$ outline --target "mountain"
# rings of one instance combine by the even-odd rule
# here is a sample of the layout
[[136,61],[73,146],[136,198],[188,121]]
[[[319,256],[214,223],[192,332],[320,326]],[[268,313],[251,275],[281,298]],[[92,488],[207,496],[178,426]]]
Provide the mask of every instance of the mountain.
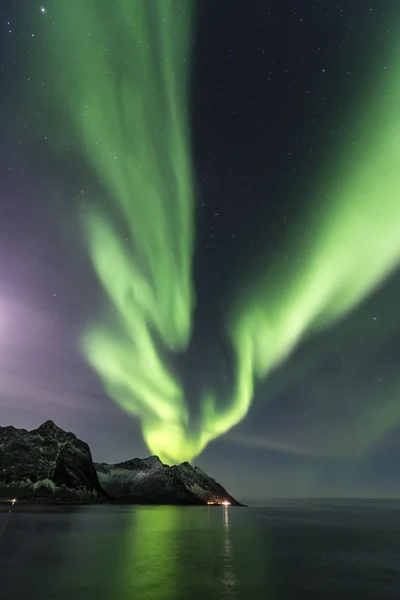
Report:
[[46,421],[39,428],[29,431],[12,427],[0,427],[0,499],[16,498],[20,500],[58,502],[105,502],[109,501],[128,503],[191,505],[224,504],[240,505],[222,486],[197,467],[193,467],[187,462],[171,467],[164,464],[155,455],[145,459],[136,459],[112,465],[104,463],[93,463],[89,446],[71,433],[65,432],[51,421]]
[[181,504],[190,505],[221,504],[240,505],[222,486],[197,467],[193,467],[187,462],[171,467],[163,464],[156,455],[145,459],[135,459],[112,465],[104,463],[95,463],[100,484],[110,497],[120,502],[148,504]]
[[34,500],[47,499],[57,501],[93,501],[107,496],[100,486],[89,447],[86,443],[80,440],[72,433],[68,433],[59,428],[51,421],[46,421],[37,429],[29,431],[12,427],[0,427],[0,497],[6,498],[15,497],[19,499]]

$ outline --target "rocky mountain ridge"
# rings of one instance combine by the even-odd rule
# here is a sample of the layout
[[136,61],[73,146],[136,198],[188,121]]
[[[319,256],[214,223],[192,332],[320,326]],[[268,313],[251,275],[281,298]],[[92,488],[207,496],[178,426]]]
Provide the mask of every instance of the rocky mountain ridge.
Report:
[[89,446],[84,442],[78,439],[73,433],[65,432],[51,421],[47,421],[39,427],[31,431],[10,426],[6,427],[0,427],[0,497],[6,497],[15,496],[21,499],[31,500],[48,498],[57,501],[65,499],[88,501],[100,498],[107,498],[106,494],[100,486]]
[[219,504],[240,505],[237,501],[218,483],[197,467],[193,467],[187,462],[174,466],[164,465],[156,455],[145,459],[136,459],[112,465],[104,463],[95,463],[96,468],[100,483],[109,496],[115,498],[120,502],[155,504],[189,504],[193,505],[212,504]]
[[20,500],[58,502],[109,502],[145,504],[178,504],[187,505],[224,504],[239,505],[237,501],[219,484],[200,469],[187,463],[171,467],[164,464],[155,456],[143,459],[134,459],[116,464],[94,463],[88,444],[80,440],[72,433],[66,432],[49,420],[37,428],[31,431],[10,426],[0,428],[0,499],[9,499],[15,497]]

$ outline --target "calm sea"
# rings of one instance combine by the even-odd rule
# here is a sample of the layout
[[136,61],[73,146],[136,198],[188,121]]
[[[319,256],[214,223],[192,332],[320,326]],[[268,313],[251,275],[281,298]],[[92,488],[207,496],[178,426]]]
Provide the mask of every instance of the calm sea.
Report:
[[306,599],[375,600],[400,598],[400,503],[392,501],[359,501],[270,502],[263,507],[236,508],[204,507],[93,507],[47,510],[17,505],[9,516],[3,506],[0,510],[0,600],[36,599],[41,600],[131,600],[219,600],[224,599],[257,600]]

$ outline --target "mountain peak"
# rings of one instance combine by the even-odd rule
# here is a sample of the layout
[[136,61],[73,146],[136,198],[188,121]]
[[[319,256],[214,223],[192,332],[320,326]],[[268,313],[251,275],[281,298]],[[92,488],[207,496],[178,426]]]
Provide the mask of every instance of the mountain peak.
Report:
[[47,429],[45,430],[52,429],[61,430],[62,432],[62,429],[55,424],[54,421],[50,420],[47,420],[41,424],[38,429]]
[[67,437],[73,439],[77,438],[74,434],[67,432],[58,426],[51,420],[47,420],[43,423],[34,431],[43,437]]
[[163,464],[160,459],[157,455],[152,455],[142,460],[146,461],[147,463],[154,464],[159,464],[157,463]]

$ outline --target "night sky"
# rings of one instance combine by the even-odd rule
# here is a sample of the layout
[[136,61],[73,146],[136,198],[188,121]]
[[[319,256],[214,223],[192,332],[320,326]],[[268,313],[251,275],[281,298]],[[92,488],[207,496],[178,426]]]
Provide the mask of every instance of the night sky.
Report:
[[[241,498],[314,495],[379,496],[400,494],[400,315],[399,250],[393,247],[389,266],[381,271],[374,247],[400,235],[400,189],[386,204],[388,175],[360,156],[385,122],[385,100],[399,90],[392,75],[384,85],[385,72],[400,66],[397,0],[275,0],[199,0],[192,35],[194,47],[189,60],[190,110],[187,116],[193,169],[194,211],[193,283],[196,297],[188,348],[169,359],[180,380],[190,412],[197,414],[205,388],[212,387],[221,405],[228,404],[237,374],[236,349],[228,337],[226,322],[236,325],[252,302],[265,302],[287,324],[304,291],[308,305],[334,275],[344,282],[331,297],[331,305],[315,314],[315,324],[280,353],[278,337],[264,342],[277,355],[266,375],[259,376],[247,415],[239,424],[213,442],[193,461]],[[0,425],[33,428],[49,418],[89,443],[95,460],[113,462],[149,455],[138,420],[115,403],[83,354],[80,341],[85,330],[94,322],[108,328],[106,295],[95,272],[80,218],[101,188],[91,166],[84,160],[80,143],[59,104],[57,72],[47,67],[54,58],[54,7],[60,0],[38,3],[26,0],[0,0]],[[348,161],[350,173],[373,174],[380,217],[373,229],[367,222],[360,199],[354,243],[332,266],[314,235],[329,231],[330,220],[341,223],[339,208],[345,201],[334,194]],[[298,240],[304,250],[327,267],[309,288]],[[370,265],[375,278],[352,303],[343,301],[361,269],[367,279]],[[400,137],[400,117],[392,113],[387,143],[398,149]],[[116,204],[103,189],[101,203],[112,215]],[[353,256],[363,256],[350,272],[346,275]],[[351,190],[362,195],[357,178]],[[350,227],[343,208],[343,228]],[[326,315],[342,306],[331,320]]]

